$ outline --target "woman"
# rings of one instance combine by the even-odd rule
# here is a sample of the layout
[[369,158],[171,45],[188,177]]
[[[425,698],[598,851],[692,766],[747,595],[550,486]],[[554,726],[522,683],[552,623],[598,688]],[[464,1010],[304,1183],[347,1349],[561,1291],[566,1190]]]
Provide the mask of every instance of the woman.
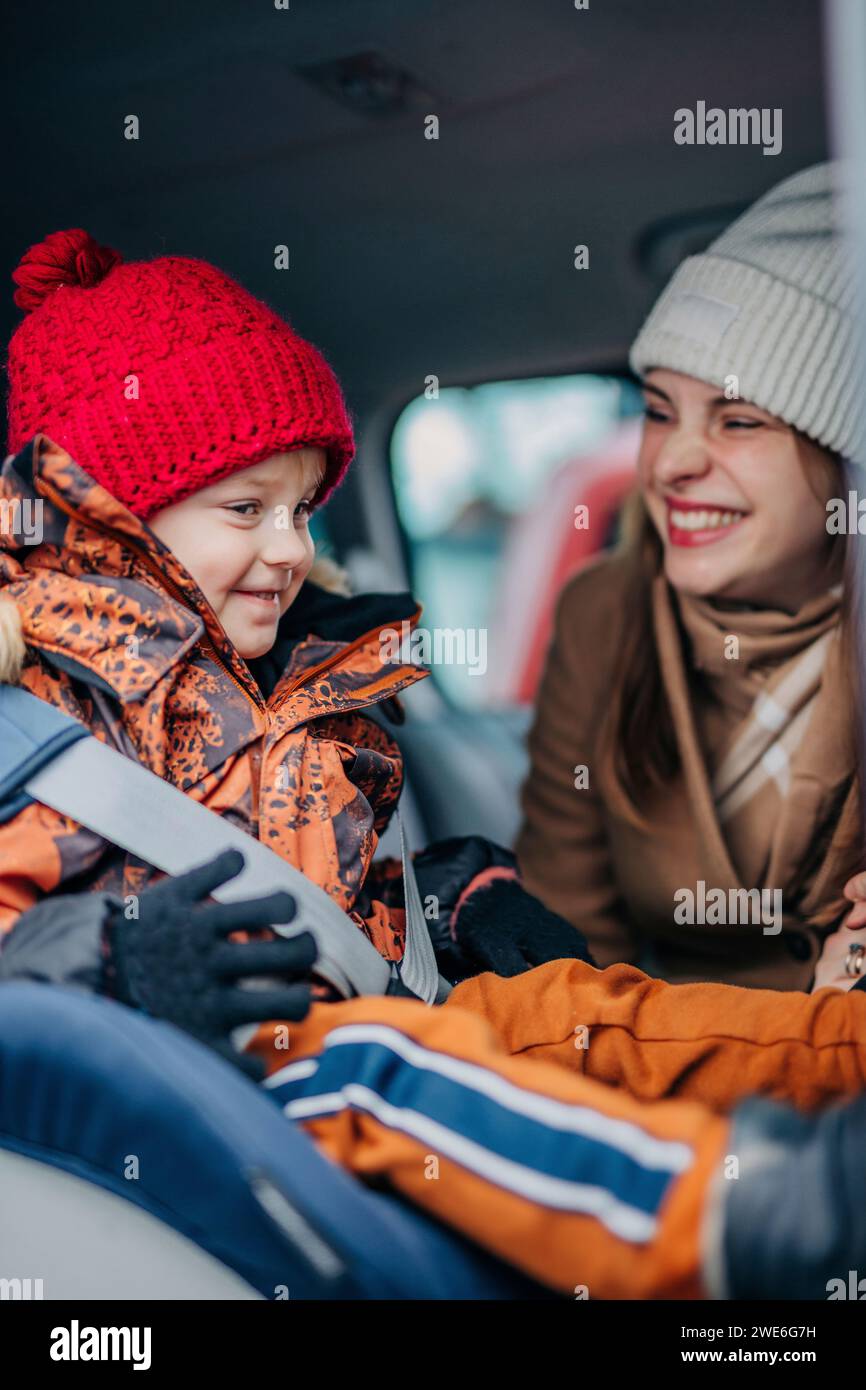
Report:
[[[563,592],[534,727],[518,854],[527,886],[583,931],[599,964],[631,960],[672,981],[712,980],[785,989],[809,989],[828,933],[845,914],[843,886],[862,864],[850,599],[845,583],[845,538],[828,530],[828,500],[847,497],[841,459],[857,457],[858,405],[848,276],[833,218],[834,166],[820,165],[789,178],[756,203],[703,253],[682,263],[638,335],[629,358],[644,387],[646,416],[638,463],[639,492],[631,504],[621,549],[578,575]],[[860,937],[845,931],[845,953]]]

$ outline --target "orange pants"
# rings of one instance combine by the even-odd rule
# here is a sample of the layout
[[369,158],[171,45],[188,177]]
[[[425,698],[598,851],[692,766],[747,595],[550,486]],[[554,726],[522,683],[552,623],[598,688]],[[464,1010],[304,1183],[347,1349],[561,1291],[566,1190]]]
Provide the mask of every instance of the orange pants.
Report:
[[364,1180],[383,1180],[430,1213],[553,1289],[603,1298],[707,1297],[705,1237],[711,1183],[723,1182],[730,1132],[729,1110],[744,1096],[760,1092],[807,1109],[863,1091],[866,1069],[866,994],[825,990],[811,996],[712,984],[670,985],[623,964],[600,971],[578,961],[553,962],[509,980],[486,973],[457,987],[444,1007],[432,1008],[411,1000],[375,997],[314,1005],[307,1019],[288,1028],[264,1024],[249,1047],[266,1057],[266,1086],[329,1156]]

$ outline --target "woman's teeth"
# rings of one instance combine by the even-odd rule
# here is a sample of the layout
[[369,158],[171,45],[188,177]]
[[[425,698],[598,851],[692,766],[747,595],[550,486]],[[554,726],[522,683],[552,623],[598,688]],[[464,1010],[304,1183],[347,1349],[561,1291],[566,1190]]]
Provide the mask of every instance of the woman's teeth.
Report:
[[693,510],[681,511],[671,508],[670,515],[671,523],[680,529],[693,531],[718,528],[734,524],[743,518],[746,514],[739,511],[703,510]]

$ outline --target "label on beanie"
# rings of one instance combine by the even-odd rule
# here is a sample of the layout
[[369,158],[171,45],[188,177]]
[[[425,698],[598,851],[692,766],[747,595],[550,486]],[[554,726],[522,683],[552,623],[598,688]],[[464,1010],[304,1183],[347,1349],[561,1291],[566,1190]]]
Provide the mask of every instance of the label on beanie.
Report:
[[659,331],[672,332],[703,343],[708,346],[716,346],[741,309],[741,305],[692,292],[684,292],[673,295],[666,310],[660,317],[655,326]]

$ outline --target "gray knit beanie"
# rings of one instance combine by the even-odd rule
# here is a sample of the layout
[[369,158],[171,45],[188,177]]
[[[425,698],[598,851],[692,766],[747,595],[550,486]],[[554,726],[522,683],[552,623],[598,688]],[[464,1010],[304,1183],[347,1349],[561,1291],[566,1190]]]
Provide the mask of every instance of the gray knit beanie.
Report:
[[706,252],[684,259],[651,311],[630,351],[630,366],[639,377],[656,366],[680,372],[724,389],[731,374],[738,378],[738,396],[778,417],[830,450],[863,463],[864,385],[858,374],[854,282],[835,207],[844,165],[825,163],[792,175],[763,196],[712,243]]

